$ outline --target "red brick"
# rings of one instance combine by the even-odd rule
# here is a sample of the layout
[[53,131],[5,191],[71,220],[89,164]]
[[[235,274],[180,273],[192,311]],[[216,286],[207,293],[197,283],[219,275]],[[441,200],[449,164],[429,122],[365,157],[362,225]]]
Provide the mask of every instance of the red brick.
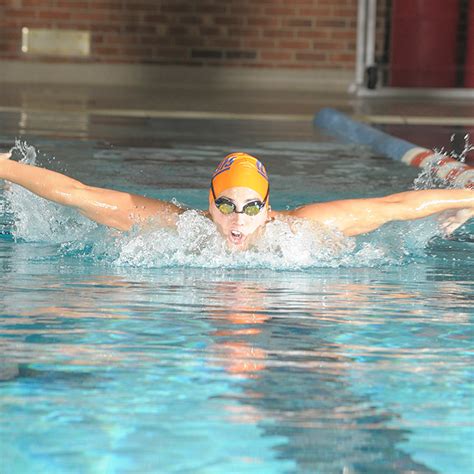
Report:
[[22,0],[21,5],[23,6],[20,8],[25,9],[29,7],[36,7],[45,5],[44,0]]
[[109,56],[110,55],[116,55],[120,52],[119,51],[118,47],[103,46],[93,47],[93,53],[96,54]]
[[193,11],[193,6],[186,4],[181,4],[177,3],[179,4],[170,4],[161,6],[161,11],[164,13],[188,13]]
[[[89,28],[92,31],[96,31],[106,33],[110,32],[119,33],[122,31],[120,25],[116,25],[96,23],[85,22],[83,23],[77,23],[76,26],[79,29]],[[70,25],[71,28],[74,25]]]
[[125,25],[125,26],[121,28],[121,31],[125,33],[132,33],[145,37],[148,35],[153,34],[157,32],[157,27],[155,26],[133,25]]
[[230,51],[226,51],[225,55],[226,59],[230,59],[234,61],[251,61],[255,60],[257,56],[257,52],[254,50],[232,50]]
[[326,7],[319,7],[314,8],[301,8],[299,11],[299,15],[307,17],[318,18],[328,17],[331,16],[331,9]]
[[144,36],[140,37],[140,43],[144,45],[147,45],[162,46],[164,41],[166,37],[161,35],[151,35],[147,36]]
[[21,18],[21,19],[38,17],[37,12],[34,12],[26,10],[7,10],[5,13],[5,17],[11,19]]
[[311,47],[312,46],[310,42],[308,41],[285,40],[280,40],[278,43],[278,47],[286,49],[298,50],[303,49],[307,49]]
[[291,19],[284,20],[282,21],[282,25],[288,27],[309,27],[313,26],[313,22],[311,18],[289,18]]
[[70,12],[59,11],[57,10],[55,11],[40,11],[38,17],[44,19],[58,20],[63,19],[69,19],[71,16]]
[[140,38],[139,37],[134,35],[112,34],[107,34],[105,35],[104,36],[104,42],[108,44],[120,44],[124,45],[131,44],[136,44],[140,42]]
[[199,59],[203,60],[211,60],[222,59],[223,55],[222,51],[218,49],[192,49],[191,52],[191,58]]
[[249,37],[256,37],[260,36],[260,32],[258,29],[252,28],[231,27],[229,28],[228,29],[228,34],[233,37],[233,36],[244,37],[248,38]]
[[328,58],[332,61],[341,62],[345,62],[349,63],[354,62],[355,58],[355,54],[345,53],[347,54],[339,53],[334,53],[336,54],[332,54],[328,55]]
[[231,6],[230,9],[230,14],[233,15],[237,15],[244,16],[248,17],[257,15],[261,15],[263,11],[262,7],[258,6],[238,5],[240,6]]
[[[312,67],[349,69],[354,64],[357,0],[120,0],[0,0],[0,27],[1,35],[0,60],[9,57],[26,60],[31,59],[20,53],[22,26],[49,28],[90,29],[93,34],[93,57],[89,61],[116,63],[191,64],[197,67],[206,64],[253,67],[292,67],[302,69]],[[379,55],[385,32],[386,1],[381,3],[377,13],[377,50]],[[64,58],[40,58],[36,60],[64,61]],[[85,62],[71,58],[70,62]],[[21,8],[13,7],[21,4]]]
[[289,16],[294,15],[296,14],[296,10],[295,8],[287,7],[268,7],[264,9],[264,13],[265,15],[276,16]]
[[318,0],[318,4],[323,5],[331,5],[332,7],[345,6],[346,4],[346,0]]
[[[101,0],[103,1],[98,0],[97,4],[103,4],[104,8],[113,9],[113,8],[120,9],[128,10],[130,12],[140,12],[159,11],[159,6],[156,1],[148,2],[142,2],[135,0],[125,0],[122,8],[121,2],[116,0],[107,1]],[[95,1],[91,0],[91,4],[92,8],[96,5]]]
[[238,25],[243,24],[243,19],[238,17],[228,16],[224,17],[220,16],[222,17],[215,17],[214,22],[217,25]]
[[155,54],[160,57],[167,58],[188,58],[189,56],[187,49],[177,48],[159,48],[155,50]]
[[276,47],[276,42],[272,40],[268,39],[249,39],[251,40],[244,39],[242,44],[244,48],[266,49],[271,49]]
[[314,49],[317,50],[333,51],[336,50],[341,49],[341,44],[337,42],[333,41],[315,41],[313,44]]
[[[126,4],[122,4],[122,2],[114,0],[107,1],[105,0],[93,0],[88,2],[89,7],[87,8],[94,9],[99,9],[118,10],[122,10]],[[65,3],[69,3],[69,0],[65,0]],[[138,6],[135,2],[135,8],[138,8]]]
[[265,37],[275,37],[286,38],[290,38],[294,37],[294,32],[290,30],[264,30],[263,35]]
[[216,38],[209,42],[209,47],[213,48],[214,49],[233,48],[237,48],[239,47],[241,43],[239,39],[225,38]]
[[357,8],[355,7],[353,8],[339,8],[333,9],[333,10],[332,14],[336,17],[342,17],[353,18],[357,16]]
[[267,17],[255,17],[251,18],[247,18],[247,24],[250,26],[271,26],[275,27],[279,25],[280,24],[280,20],[275,18]]
[[171,36],[186,36],[189,32],[189,31],[188,27],[184,26],[172,26],[167,28],[167,34]]
[[108,15],[104,13],[90,12],[79,12],[75,14],[74,15],[73,19],[77,21],[79,20],[83,20],[97,22],[105,22],[109,19]]
[[331,38],[338,39],[355,39],[356,35],[356,32],[352,30],[342,30],[344,31],[336,30],[332,30],[330,33]]
[[104,42],[104,35],[102,34],[94,34],[91,36],[91,40],[92,44],[96,45],[97,44],[101,44],[101,46]]
[[295,58],[297,61],[301,61],[314,62],[324,61],[327,57],[325,53],[300,52],[302,53],[297,53],[295,54]]
[[251,0],[252,2],[252,4],[260,4],[265,5],[274,4],[278,4],[278,0]]
[[227,13],[227,8],[225,5],[217,4],[210,4],[206,5],[199,5],[198,10],[199,13],[202,14],[221,15]]
[[203,18],[199,16],[195,15],[186,15],[188,16],[184,16],[180,17],[179,21],[183,24],[200,25],[203,23]]
[[[197,47],[201,48],[206,46],[206,43],[203,37],[183,37],[181,38],[173,38],[172,41],[176,46],[193,48],[191,47]],[[160,39],[160,42],[163,43],[163,39]]]
[[309,38],[324,39],[329,38],[330,35],[329,32],[330,31],[318,29],[320,30],[302,31],[298,31],[297,36],[299,38]]
[[346,20],[344,19],[335,19],[329,18],[327,19],[316,19],[315,22],[316,26],[319,27],[342,28],[344,28],[347,24]]
[[221,28],[217,27],[207,27],[202,26],[204,27],[200,27],[200,32],[202,35],[209,36],[215,36],[220,34],[221,32]]
[[62,8],[66,8],[70,10],[85,9],[87,9],[89,6],[88,2],[84,1],[64,0],[58,0],[57,3],[57,7]]
[[300,62],[290,63],[286,63],[280,64],[277,66],[292,69],[296,69],[300,70],[307,69],[313,69],[316,64],[319,68],[324,62],[315,61],[313,62],[306,62],[298,63]]
[[152,52],[152,48],[138,47],[130,46],[132,47],[122,47],[120,51],[121,54],[127,56],[143,57],[147,57],[151,56]]
[[146,14],[142,17],[144,22],[157,23],[165,23],[169,21],[169,17],[165,15],[161,14]]
[[266,50],[262,51],[260,56],[262,60],[279,61],[287,61],[291,59],[292,57],[292,53],[290,52],[274,51],[264,51]]

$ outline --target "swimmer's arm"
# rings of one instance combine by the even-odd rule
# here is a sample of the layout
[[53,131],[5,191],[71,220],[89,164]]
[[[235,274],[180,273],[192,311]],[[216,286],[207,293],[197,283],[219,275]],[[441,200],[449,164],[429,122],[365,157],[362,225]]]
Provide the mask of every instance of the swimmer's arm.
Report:
[[294,217],[307,218],[338,229],[348,236],[354,236],[370,232],[391,221],[415,220],[448,210],[466,210],[465,221],[469,217],[474,217],[474,191],[467,189],[442,189],[438,190],[428,190],[410,191],[377,198],[343,200],[324,203],[314,203],[286,212],[286,214]]
[[167,226],[174,226],[177,217],[182,211],[179,207],[171,203],[118,191],[88,186],[74,179],[53,171],[9,160],[7,154],[0,155],[0,172],[0,178],[19,185],[41,197],[59,204],[75,208],[86,217],[98,223],[123,231],[128,230],[135,224],[143,224],[152,219],[160,225]]

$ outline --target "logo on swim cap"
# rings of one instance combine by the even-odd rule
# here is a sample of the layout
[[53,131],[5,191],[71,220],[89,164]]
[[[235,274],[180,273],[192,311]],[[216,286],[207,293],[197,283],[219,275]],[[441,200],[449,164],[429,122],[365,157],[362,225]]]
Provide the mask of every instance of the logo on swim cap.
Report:
[[261,195],[262,199],[267,195],[269,186],[268,181],[268,176],[264,165],[256,158],[248,154],[239,152],[230,154],[221,161],[212,175],[211,186],[214,190],[217,197],[224,191],[232,187],[247,187],[254,190]]
[[228,171],[235,160],[235,156],[228,156],[220,163],[214,172],[212,179],[213,179],[219,174],[223,172]]
[[260,174],[268,181],[268,176],[265,168],[263,164],[258,160],[256,162],[257,169]]

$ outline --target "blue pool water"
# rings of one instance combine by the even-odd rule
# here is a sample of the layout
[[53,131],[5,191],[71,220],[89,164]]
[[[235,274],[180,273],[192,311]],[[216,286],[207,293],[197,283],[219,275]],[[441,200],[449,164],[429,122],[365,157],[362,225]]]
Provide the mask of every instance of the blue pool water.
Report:
[[[271,228],[260,251],[231,256],[221,248],[211,227],[193,213],[186,214],[178,234],[158,231],[120,235],[95,226],[68,210],[61,209],[14,188],[4,187],[0,194],[0,473],[149,473],[153,472],[244,473],[465,473],[473,471],[472,339],[474,262],[471,222],[451,240],[439,239],[435,218],[409,224],[392,224],[369,237],[341,240],[337,234],[319,233],[303,228],[291,239],[284,228]],[[93,119],[81,130],[77,122],[51,127],[47,118],[19,131],[37,153],[37,163],[66,173],[90,184],[128,190],[204,208],[210,171],[226,152],[241,149],[259,155],[266,164],[272,179],[272,206],[282,208],[316,200],[387,194],[412,187],[418,172],[362,150],[329,142],[301,124],[227,121]],[[11,147],[19,132],[16,114],[2,114],[1,147]]]

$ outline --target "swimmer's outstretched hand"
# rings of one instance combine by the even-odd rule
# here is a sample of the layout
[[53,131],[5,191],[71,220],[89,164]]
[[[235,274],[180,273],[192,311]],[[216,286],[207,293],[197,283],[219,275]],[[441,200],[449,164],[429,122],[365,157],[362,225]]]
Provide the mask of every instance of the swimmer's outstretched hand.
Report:
[[0,160],[7,160],[11,158],[11,153],[0,153]]
[[440,228],[445,237],[449,237],[452,233],[470,219],[474,217],[474,209],[463,209],[459,210],[453,210],[442,212],[438,218],[440,227]]

